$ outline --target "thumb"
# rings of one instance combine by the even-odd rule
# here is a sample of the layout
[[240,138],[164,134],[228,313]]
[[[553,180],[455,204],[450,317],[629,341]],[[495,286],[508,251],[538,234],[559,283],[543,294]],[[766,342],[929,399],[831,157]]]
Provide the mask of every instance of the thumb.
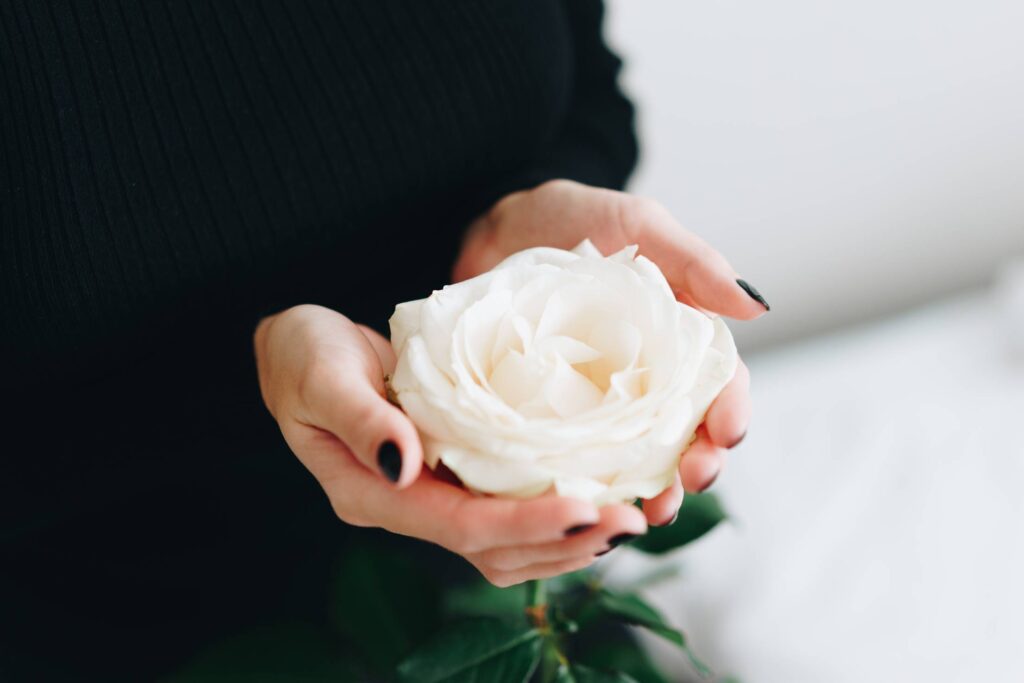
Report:
[[358,329],[353,329],[355,339],[345,340],[348,353],[330,364],[330,370],[317,372],[307,399],[307,411],[315,426],[330,432],[342,442],[360,463],[400,489],[411,485],[419,476],[423,458],[422,447],[416,428],[401,410],[387,401],[384,394],[384,376],[381,361],[370,342]]
[[684,303],[736,319],[748,320],[761,316],[769,310],[768,302],[752,285],[738,275],[722,255],[697,236],[683,228],[664,207],[649,201],[639,201],[633,198],[623,216],[632,240],[639,245],[640,252],[653,260],[663,272],[677,296]]

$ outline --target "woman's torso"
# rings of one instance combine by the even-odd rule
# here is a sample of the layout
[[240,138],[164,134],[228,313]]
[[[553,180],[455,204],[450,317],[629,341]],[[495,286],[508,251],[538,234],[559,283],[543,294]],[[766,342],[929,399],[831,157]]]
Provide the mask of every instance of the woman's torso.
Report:
[[[278,303],[323,299],[363,314],[375,288],[391,289],[388,279],[415,283],[405,293],[416,295],[426,284],[412,273],[396,274],[393,263],[407,270],[420,260],[449,259],[461,207],[541,148],[557,128],[569,83],[568,39],[558,3],[537,0],[400,2],[396,0],[215,2],[71,2],[14,0],[0,4],[0,123],[2,235],[3,348],[20,362],[15,376],[33,382],[95,379],[168,335],[177,336],[195,321],[257,314]],[[327,283],[311,276],[303,262],[330,253],[333,272]],[[449,252],[431,253],[431,244],[443,244]]]

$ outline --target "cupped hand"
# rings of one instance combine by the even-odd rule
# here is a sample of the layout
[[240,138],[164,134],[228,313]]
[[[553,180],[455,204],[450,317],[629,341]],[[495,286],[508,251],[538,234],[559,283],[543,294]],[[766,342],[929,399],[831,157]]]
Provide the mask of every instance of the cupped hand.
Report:
[[[744,320],[756,318],[768,311],[768,304],[753,287],[744,282],[721,255],[693,233],[684,229],[665,208],[653,200],[558,179],[505,197],[470,226],[452,274],[457,282],[489,270],[510,254],[530,247],[549,246],[570,249],[587,238],[605,255],[632,244],[661,268],[679,301],[704,311]],[[686,491],[702,491],[712,484],[723,466],[726,450],[738,444],[744,437],[751,412],[748,370],[741,360],[735,376],[710,407],[695,440],[683,454],[675,483],[658,496],[644,502],[644,512],[650,525],[665,525],[674,518]]]
[[503,587],[531,579],[551,577],[588,566],[602,552],[633,535],[645,533],[648,524],[639,510],[626,504],[598,508],[588,502],[554,496],[517,500],[476,496],[457,485],[443,480],[422,465],[423,452],[415,427],[401,410],[387,401],[384,377],[394,369],[395,357],[389,342],[371,329],[356,324],[341,314],[319,306],[302,305],[262,320],[254,337],[261,393],[290,448],[321,485],[338,517],[351,525],[376,527],[433,542],[465,557],[491,582]]

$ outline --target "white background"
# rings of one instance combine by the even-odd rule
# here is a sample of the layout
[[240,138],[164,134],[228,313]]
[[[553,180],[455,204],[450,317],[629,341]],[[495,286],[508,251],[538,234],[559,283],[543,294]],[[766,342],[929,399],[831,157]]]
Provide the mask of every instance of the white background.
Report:
[[[683,577],[650,592],[657,606],[689,631],[696,648],[722,673],[738,674],[745,683],[1024,681],[1024,445],[1024,267],[999,279],[999,269],[1024,257],[1024,2],[903,0],[739,2],[735,0],[610,0],[608,35],[627,61],[624,84],[638,102],[645,153],[632,189],[662,200],[686,225],[713,243],[771,301],[773,311],[757,322],[731,325],[752,368],[755,414],[750,433],[716,485],[734,520],[670,560],[682,564]],[[645,562],[628,551],[616,551],[611,571],[629,576]],[[662,646],[656,650],[683,677],[683,660]]]
[[868,0],[841,3],[818,0],[610,0],[606,34],[627,61],[623,83],[638,103],[644,152],[633,190],[659,198],[687,225],[725,253],[737,270],[763,292],[775,309],[767,319],[737,330],[746,349],[896,310],[989,280],[995,264],[1024,251],[1024,1]]

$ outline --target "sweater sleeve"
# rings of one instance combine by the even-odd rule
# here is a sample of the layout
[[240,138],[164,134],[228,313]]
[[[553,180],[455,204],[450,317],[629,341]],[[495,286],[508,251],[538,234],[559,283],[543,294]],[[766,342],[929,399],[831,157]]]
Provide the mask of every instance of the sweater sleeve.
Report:
[[530,188],[552,179],[563,178],[591,185],[621,190],[637,163],[638,145],[634,127],[634,106],[621,90],[617,82],[622,63],[621,59],[609,49],[602,36],[604,9],[603,0],[563,0],[572,43],[573,77],[567,112],[553,143],[543,155],[525,168],[518,170],[490,190],[487,199],[491,203],[512,192]]

